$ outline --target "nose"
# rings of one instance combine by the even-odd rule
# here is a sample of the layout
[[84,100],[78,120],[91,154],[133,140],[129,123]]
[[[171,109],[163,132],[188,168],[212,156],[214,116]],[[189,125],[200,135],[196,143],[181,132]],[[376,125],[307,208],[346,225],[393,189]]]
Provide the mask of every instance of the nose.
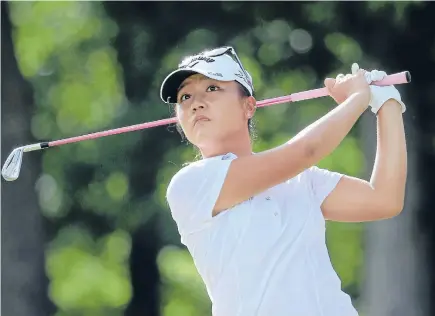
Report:
[[194,112],[198,110],[199,109],[204,109],[206,107],[206,103],[204,101],[202,97],[194,96],[196,97],[192,97],[193,99],[191,103],[191,110]]

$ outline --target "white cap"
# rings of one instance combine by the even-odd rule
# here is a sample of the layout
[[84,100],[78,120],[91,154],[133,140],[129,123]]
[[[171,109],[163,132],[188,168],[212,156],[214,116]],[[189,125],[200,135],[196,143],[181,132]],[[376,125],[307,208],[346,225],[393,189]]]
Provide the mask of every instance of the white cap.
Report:
[[188,77],[194,74],[201,74],[209,78],[220,81],[236,81],[245,87],[249,92],[253,96],[252,77],[246,72],[249,78],[246,78],[245,72],[235,60],[226,54],[215,57],[210,57],[206,55],[200,54],[189,57],[179,65],[178,69],[169,74],[164,80],[161,86],[160,95],[163,102],[176,103],[178,89],[182,82]]

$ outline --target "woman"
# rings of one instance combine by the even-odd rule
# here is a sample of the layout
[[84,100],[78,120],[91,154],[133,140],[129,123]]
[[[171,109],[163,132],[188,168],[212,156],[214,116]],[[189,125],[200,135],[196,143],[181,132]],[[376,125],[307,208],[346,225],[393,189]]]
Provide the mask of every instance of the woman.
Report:
[[[160,97],[167,103],[176,103],[175,108],[180,125],[188,141],[199,149],[202,159],[182,168],[172,179],[167,190],[167,200],[181,236],[182,243],[186,245],[205,284],[213,305],[213,315],[218,316],[349,316],[358,315],[348,295],[342,292],[340,281],[331,264],[325,241],[325,220],[348,222],[371,221],[390,218],[400,213],[403,207],[406,176],[406,149],[402,113],[406,110],[399,93],[394,87],[370,87],[368,82],[382,79],[386,73],[377,71],[365,72],[354,64],[352,74],[325,80],[325,84],[338,106],[283,145],[263,152],[253,154],[248,125],[255,112],[256,103],[252,80],[231,47],[223,47],[188,58],[163,81]],[[315,167],[318,162],[333,151],[345,137],[361,115],[369,106],[377,116],[378,145],[376,159],[370,182]]]

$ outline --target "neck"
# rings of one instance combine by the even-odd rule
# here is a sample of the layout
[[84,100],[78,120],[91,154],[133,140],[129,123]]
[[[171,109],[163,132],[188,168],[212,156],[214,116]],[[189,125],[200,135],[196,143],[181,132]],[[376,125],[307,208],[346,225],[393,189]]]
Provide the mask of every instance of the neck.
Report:
[[230,152],[234,154],[238,157],[247,156],[252,155],[252,148],[250,136],[248,130],[233,136],[227,138],[223,141],[218,143],[214,143],[213,146],[208,147],[204,147],[200,149],[203,158],[209,158],[230,153]]

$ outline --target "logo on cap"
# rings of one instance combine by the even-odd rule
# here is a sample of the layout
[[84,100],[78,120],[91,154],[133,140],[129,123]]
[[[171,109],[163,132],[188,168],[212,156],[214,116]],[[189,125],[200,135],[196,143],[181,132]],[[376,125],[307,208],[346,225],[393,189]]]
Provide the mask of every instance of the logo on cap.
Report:
[[234,75],[245,81],[248,85],[252,87],[252,85],[249,79],[249,77],[248,79],[242,70],[238,70],[238,71],[239,72]]
[[180,64],[179,68],[191,68],[195,66],[197,64],[202,61],[204,61],[208,63],[211,63],[215,61],[215,59],[199,55],[189,59],[186,61]]
[[220,73],[217,73],[209,72],[206,74],[214,76],[222,77],[224,76]]

